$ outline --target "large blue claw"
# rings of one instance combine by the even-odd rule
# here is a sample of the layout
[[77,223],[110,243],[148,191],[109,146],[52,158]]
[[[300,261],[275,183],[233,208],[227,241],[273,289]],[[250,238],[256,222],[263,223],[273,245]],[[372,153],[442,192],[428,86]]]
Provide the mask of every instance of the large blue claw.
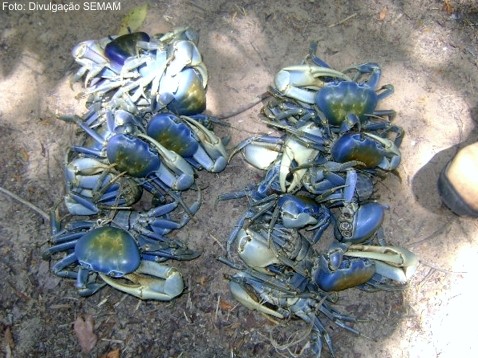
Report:
[[349,218],[346,214],[345,220],[339,220],[334,229],[336,239],[343,242],[354,243],[361,243],[366,241],[373,237],[374,234],[380,229],[384,219],[386,206],[376,202],[370,202],[359,205]]
[[400,152],[396,145],[391,140],[369,133],[346,133],[339,138],[333,145],[331,152],[333,159],[338,162],[344,163],[350,161],[359,161],[367,168],[373,169],[377,167],[386,170],[393,170],[400,164]]
[[319,263],[320,267],[314,276],[314,280],[321,289],[326,292],[335,291],[340,291],[361,285],[369,281],[374,275],[376,271],[374,262],[370,260],[353,258],[354,259],[344,258],[342,251],[338,252],[330,251],[329,252],[320,256]]

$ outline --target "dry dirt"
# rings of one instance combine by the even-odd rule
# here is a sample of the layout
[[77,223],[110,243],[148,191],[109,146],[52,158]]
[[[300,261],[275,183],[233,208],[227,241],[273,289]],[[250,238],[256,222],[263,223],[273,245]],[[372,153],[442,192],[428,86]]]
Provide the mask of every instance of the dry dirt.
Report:
[[[405,128],[399,177],[392,175],[378,186],[378,200],[390,206],[384,226],[388,242],[413,250],[420,257],[420,268],[404,292],[364,293],[354,289],[341,295],[339,308],[364,320],[354,326],[364,334],[358,337],[327,322],[339,357],[471,357],[478,347],[474,325],[477,319],[474,291],[478,245],[478,224],[476,220],[456,217],[441,204],[436,189],[437,174],[459,147],[476,140],[478,64],[478,8],[474,0],[436,0],[401,1],[387,0],[345,1],[168,1],[149,1],[149,13],[141,29],[149,33],[163,32],[185,24],[200,31],[199,47],[209,70],[208,112],[219,116],[231,113],[257,100],[280,68],[301,62],[312,40],[319,41],[318,54],[338,70],[369,60],[383,65],[382,84],[393,83],[396,93],[380,105],[398,111],[396,122]],[[221,203],[214,209],[216,195],[256,182],[262,175],[237,156],[219,176],[200,172],[200,183],[205,188],[203,205],[196,219],[177,234],[203,253],[196,261],[175,264],[183,273],[189,289],[171,303],[143,302],[108,288],[88,298],[79,298],[72,281],[55,278],[40,254],[49,237],[49,225],[40,215],[2,194],[0,198],[0,348],[7,357],[62,357],[83,356],[72,325],[78,316],[93,315],[98,342],[89,355],[101,356],[119,348],[122,357],[267,357],[291,356],[301,351],[306,339],[284,351],[280,347],[307,334],[308,326],[301,321],[276,322],[234,303],[223,275],[234,271],[215,260],[224,253],[223,245],[238,216],[247,208],[244,200]],[[120,11],[79,11],[67,12],[0,10],[0,145],[0,186],[16,193],[47,212],[63,195],[62,162],[65,148],[75,140],[75,128],[56,119],[57,114],[84,113],[84,100],[75,98],[82,85],[70,86],[70,75],[77,69],[70,55],[71,48],[80,41],[115,34],[124,15],[144,1],[121,1]],[[231,135],[231,146],[251,134],[268,130],[259,123],[260,105],[227,120],[230,127],[216,127],[221,136]],[[303,357],[311,356],[310,350],[304,350]]]

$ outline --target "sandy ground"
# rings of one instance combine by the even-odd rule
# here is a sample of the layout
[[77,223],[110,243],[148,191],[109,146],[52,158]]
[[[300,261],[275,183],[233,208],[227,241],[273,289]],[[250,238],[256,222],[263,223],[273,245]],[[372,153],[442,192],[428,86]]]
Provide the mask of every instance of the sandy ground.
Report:
[[[478,221],[454,216],[440,202],[436,188],[437,174],[459,147],[475,140],[477,117],[478,8],[473,0],[442,1],[404,1],[382,0],[352,1],[220,1],[150,1],[148,15],[142,29],[149,33],[163,32],[185,24],[200,31],[199,47],[210,72],[207,112],[221,117],[257,100],[280,68],[299,63],[307,52],[310,41],[319,40],[319,55],[339,70],[355,64],[372,61],[382,64],[382,84],[393,83],[396,93],[381,104],[381,108],[398,111],[396,122],[406,130],[398,176],[391,176],[378,186],[377,199],[390,206],[384,226],[388,242],[411,249],[420,257],[420,267],[405,292],[364,293],[353,289],[341,295],[340,308],[364,320],[354,326],[364,334],[359,337],[327,323],[339,357],[469,357],[478,350],[473,324],[478,317],[473,291],[478,255]],[[119,349],[122,357],[237,357],[294,356],[307,342],[302,340],[288,351],[280,348],[306,334],[309,328],[301,321],[275,322],[235,304],[223,275],[233,271],[215,259],[224,254],[223,245],[237,217],[246,209],[246,201],[223,202],[214,210],[215,196],[257,181],[261,174],[238,157],[219,175],[201,173],[199,181],[205,188],[203,205],[195,220],[177,234],[203,253],[197,260],[176,265],[184,274],[189,290],[170,303],[143,302],[108,288],[89,298],[79,298],[72,281],[55,278],[40,254],[49,238],[49,225],[37,213],[7,197],[0,195],[0,344],[6,357],[69,357],[82,355],[72,324],[80,315],[93,315],[98,342],[90,354],[97,357]],[[65,148],[75,140],[75,128],[56,119],[57,114],[84,113],[84,100],[76,98],[81,86],[70,87],[70,77],[76,68],[70,55],[71,48],[80,41],[115,34],[124,15],[142,1],[121,1],[120,11],[83,11],[63,13],[2,9],[0,13],[0,186],[16,193],[47,212],[63,195],[62,162]],[[221,136],[231,135],[231,146],[252,134],[268,130],[259,123],[258,106],[226,121],[231,127],[216,127]],[[312,356],[309,349],[302,356]]]

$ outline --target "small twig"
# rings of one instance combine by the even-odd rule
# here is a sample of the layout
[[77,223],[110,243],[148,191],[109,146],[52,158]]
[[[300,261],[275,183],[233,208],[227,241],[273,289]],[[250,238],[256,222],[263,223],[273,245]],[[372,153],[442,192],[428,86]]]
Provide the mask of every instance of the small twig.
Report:
[[238,11],[242,13],[243,16],[247,16],[247,13],[244,7],[240,7],[236,4],[233,5],[237,8]]
[[100,340],[107,342],[113,343],[117,343],[123,345],[124,347],[124,342],[123,340],[113,339],[103,338]]
[[444,229],[446,229],[448,226],[448,222],[444,222],[446,223],[442,225],[436,230],[431,234],[424,238],[416,241],[414,242],[408,243],[408,247],[414,246],[422,243],[430,239],[434,239],[437,236],[443,233]]
[[297,332],[288,337],[289,342],[282,344],[275,340],[272,335],[272,331],[269,331],[269,337],[258,332],[257,332],[259,336],[266,340],[270,342],[278,354],[283,354],[279,351],[283,351],[287,350],[292,356],[297,357],[297,355],[292,353],[290,349],[292,346],[296,346],[309,337],[313,329],[313,325],[310,325],[306,332],[301,335],[297,340]]
[[355,13],[338,22],[334,24],[329,25],[328,28],[330,28],[340,25],[357,16],[359,14]]
[[[188,290],[186,306],[186,309],[192,310],[194,308],[193,305],[191,297],[191,290]],[[191,279],[189,276],[188,281],[188,286],[190,289],[191,285]]]
[[204,12],[207,12],[205,8],[204,8],[192,1],[187,2],[191,5]]
[[[119,300],[121,301],[119,301],[114,304],[114,307],[118,307],[126,298],[127,297],[128,297],[127,295],[123,295],[123,297]],[[140,300],[138,303],[141,302]]]
[[261,94],[257,99],[250,103],[238,109],[231,113],[219,115],[218,118],[222,120],[228,119],[234,117],[251,109],[262,102],[262,101],[270,96],[271,95],[266,92],[262,94]]
[[214,319],[217,323],[217,319],[219,308],[221,297],[222,296],[218,295],[217,303],[215,313],[215,317]]
[[211,234],[210,233],[211,238],[217,242],[215,243],[219,243],[218,244],[222,249],[225,253],[226,251],[226,250],[223,244],[216,238]]
[[422,280],[418,283],[417,287],[420,289],[424,284],[424,283],[428,281],[433,274],[437,272],[434,268],[430,268],[428,272]]
[[[140,300],[138,300],[138,302],[134,310],[136,312],[139,308],[141,305],[142,301]],[[126,295],[125,296],[126,298]]]
[[101,307],[103,305],[107,302],[109,297],[108,297],[104,299],[99,303],[98,303],[97,307]]
[[188,317],[185,311],[183,311],[184,316],[187,322],[190,324],[192,323],[191,319]]
[[8,196],[23,204],[33,210],[39,214],[48,222],[50,221],[50,218],[48,214],[33,204],[21,198],[15,194],[8,190],[2,187],[0,187],[0,192],[1,192],[7,196]]

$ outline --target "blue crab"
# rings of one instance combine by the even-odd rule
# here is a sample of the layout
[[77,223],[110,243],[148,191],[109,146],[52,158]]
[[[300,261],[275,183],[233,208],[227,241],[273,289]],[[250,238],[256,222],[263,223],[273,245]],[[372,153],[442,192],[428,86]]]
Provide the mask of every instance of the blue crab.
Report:
[[401,140],[404,131],[399,127],[390,123],[396,115],[394,110],[376,110],[378,102],[394,93],[394,87],[390,84],[377,88],[381,77],[381,67],[375,63],[366,63],[347,69],[342,72],[334,70],[324,61],[316,56],[317,43],[311,43],[309,57],[313,64],[309,64],[287,67],[278,72],[275,78],[275,89],[282,95],[298,101],[303,104],[304,111],[310,112],[314,104],[319,110],[318,114],[323,115],[331,126],[339,128],[340,132],[344,133],[356,125],[361,129],[383,133],[390,131],[395,132],[397,140]]
[[324,342],[332,356],[335,356],[332,340],[324,324],[318,316],[319,314],[332,321],[337,325],[355,334],[360,333],[349,325],[357,320],[353,317],[343,314],[334,308],[328,295],[322,293],[298,292],[279,276],[275,277],[252,271],[243,271],[229,277],[229,286],[232,296],[244,306],[250,309],[281,319],[300,318],[312,327],[310,339],[311,348],[316,355],[320,357]]
[[316,270],[312,273],[313,279],[321,289],[327,292],[334,291],[339,291],[354,287],[358,287],[368,290],[384,290],[399,289],[409,282],[418,267],[418,260],[415,254],[404,248],[393,246],[382,246],[354,244],[355,245],[334,243],[328,250],[319,257],[319,264],[315,266]]
[[401,159],[401,154],[399,149],[395,142],[387,138],[382,137],[372,133],[363,132],[359,133],[349,133],[344,134],[337,139],[332,146],[331,151],[332,158],[336,161],[342,163],[355,160],[361,162],[365,168],[380,168],[384,170],[389,171],[396,169],[400,163]]
[[113,167],[117,172],[126,174],[134,178],[143,179],[150,179],[152,183],[163,189],[186,190],[194,184],[194,172],[192,166],[179,155],[165,147],[144,133],[134,116],[129,114],[120,125],[112,121],[107,121],[107,127],[101,127],[98,131],[90,127],[77,116],[62,118],[65,120],[74,122],[88,134],[93,143],[88,146],[72,146],[72,150],[77,153],[81,153],[87,156],[95,158]]
[[[48,259],[57,252],[65,251],[67,255],[55,263],[52,268],[53,273],[61,277],[75,279],[80,296],[88,296],[95,293],[107,284],[141,299],[149,299],[167,301],[181,294],[184,288],[182,276],[176,269],[154,261],[148,261],[143,258],[133,237],[125,230],[112,226],[86,227],[79,223],[75,223],[73,232],[61,230],[59,225],[55,219],[52,219],[52,238],[53,246],[43,252],[43,258]],[[122,277],[128,281],[121,280]]]
[[275,227],[276,223],[280,222],[283,227],[287,229],[304,229],[314,232],[311,242],[317,242],[324,230],[328,227],[330,220],[330,212],[326,207],[317,203],[311,198],[304,195],[282,194],[279,184],[279,166],[273,166],[266,174],[264,179],[257,185],[252,185],[242,190],[223,194],[217,197],[217,201],[235,199],[245,197],[249,197],[249,208],[238,220],[227,241],[227,252],[230,253],[230,249],[240,230],[244,228],[247,220],[249,222],[248,226],[257,222],[269,222],[271,229]]
[[[381,70],[379,65],[375,63],[367,63],[358,66],[354,69],[360,74],[371,74],[369,79],[365,82],[349,81],[337,81],[329,82],[317,92],[315,99],[315,103],[325,116],[331,125],[341,127],[341,131],[344,132],[350,129],[356,124],[367,129],[367,125],[371,118],[380,118],[385,116],[391,120],[396,116],[394,110],[376,110],[379,101],[393,94],[394,90],[393,85],[386,85],[376,90],[381,74]],[[390,126],[389,122],[382,121],[383,127]]]
[[133,179],[120,175],[114,175],[111,166],[105,164],[97,159],[85,157],[77,157],[70,160],[70,151],[66,154],[65,167],[65,176],[66,188],[65,203],[69,212],[73,215],[91,215],[98,214],[101,210],[105,210],[113,208],[128,207],[134,204],[141,198],[143,190],[141,186]]
[[180,28],[166,34],[153,37],[141,32],[128,34],[117,37],[113,36],[99,40],[91,40],[82,42],[73,48],[72,54],[76,62],[82,66],[73,79],[78,80],[85,76],[85,86],[89,94],[93,94],[100,100],[106,96],[112,94],[105,105],[113,109],[122,108],[132,112],[148,110],[155,111],[166,108],[179,114],[193,114],[202,112],[205,108],[207,79],[207,70],[196,46],[198,38],[197,34],[189,28]]
[[219,172],[223,170],[227,163],[227,154],[221,139],[216,136],[207,126],[210,117],[195,117],[181,116],[179,117],[172,113],[160,113],[154,115],[148,122],[146,130],[147,135],[154,139],[166,148],[176,153],[184,158],[194,167],[198,169],[204,168],[206,170],[212,172]]
[[[335,207],[340,206],[339,213],[333,213],[332,218],[334,222],[334,232],[336,239],[342,242],[355,243],[361,243],[366,242],[375,238],[376,234],[381,233],[381,229],[385,214],[386,207],[378,202],[370,201],[360,202],[362,188],[360,187],[359,176],[353,167],[348,167],[346,171],[343,185],[340,185],[325,192],[315,198],[316,202],[323,203],[330,207]],[[332,197],[328,193],[335,193]],[[380,235],[377,240],[382,240]],[[335,195],[337,192],[338,189],[339,196]],[[364,185],[369,186],[369,182]]]
[[287,240],[283,242],[277,237],[271,244],[260,232],[249,230],[242,230],[238,244],[238,254],[249,267],[231,276],[229,285],[233,297],[246,307],[278,318],[285,319],[297,316],[312,326],[310,342],[313,350],[319,357],[324,341],[333,357],[334,355],[332,340],[318,315],[322,315],[348,331],[358,334],[360,333],[349,324],[355,322],[354,318],[339,312],[332,305],[333,300],[329,293],[356,287],[366,289],[393,289],[400,288],[410,280],[418,264],[417,259],[414,254],[404,248],[357,245],[333,245],[325,254],[317,254],[301,235],[283,235]]
[[[328,140],[322,128],[313,122],[309,122],[298,128],[273,122],[267,122],[273,126],[285,130],[288,135],[277,137],[266,135],[251,137],[239,143],[231,153],[230,158],[232,158],[237,152],[242,151],[244,157],[250,164],[259,169],[268,169],[272,166],[279,166],[279,183],[282,192],[292,192],[301,188],[301,181],[306,172],[306,169],[301,169],[293,170],[294,166],[301,167],[313,162],[320,153],[324,150]],[[292,178],[288,181],[290,173]]]
[[[275,225],[268,240],[267,234],[270,229],[269,224],[258,223],[240,230],[237,236],[237,254],[248,268],[269,275],[279,275],[288,281],[290,286],[303,290],[316,290],[315,284],[323,291],[339,291],[358,286],[368,286],[380,289],[389,289],[389,287],[398,287],[408,282],[416,270],[418,263],[416,256],[407,249],[393,246],[385,246],[341,243],[335,242],[323,253],[317,252],[311,245],[310,240],[295,229],[286,228],[281,225]],[[392,283],[386,284],[386,279]]]

